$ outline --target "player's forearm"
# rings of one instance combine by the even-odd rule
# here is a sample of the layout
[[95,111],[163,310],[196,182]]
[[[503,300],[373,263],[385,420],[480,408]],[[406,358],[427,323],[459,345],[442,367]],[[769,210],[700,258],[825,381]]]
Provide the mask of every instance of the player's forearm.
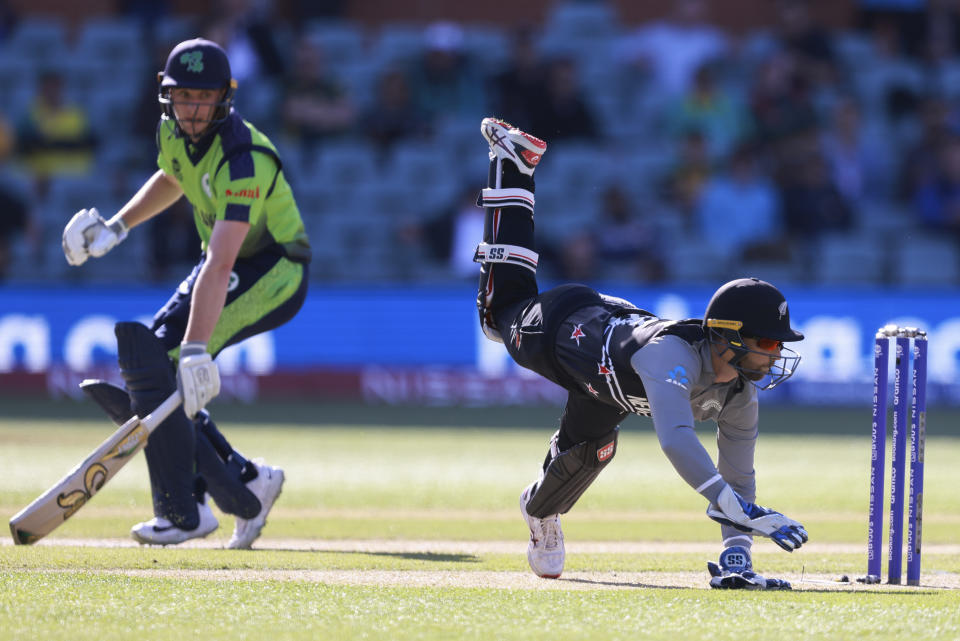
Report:
[[174,179],[161,170],[151,176],[131,199],[124,206],[117,214],[129,228],[135,227],[165,210],[178,200],[183,194],[183,190]]
[[225,303],[231,268],[222,264],[207,262],[200,270],[193,290],[190,316],[183,341],[208,343],[221,314]]

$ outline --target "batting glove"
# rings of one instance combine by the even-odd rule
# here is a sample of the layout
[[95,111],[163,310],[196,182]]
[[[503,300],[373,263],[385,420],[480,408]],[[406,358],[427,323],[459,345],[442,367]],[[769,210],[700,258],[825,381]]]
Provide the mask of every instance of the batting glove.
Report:
[[712,519],[722,524],[731,526],[745,532],[767,536],[783,549],[790,552],[798,548],[808,540],[808,534],[803,525],[777,512],[746,501],[727,484],[720,493],[715,504],[710,504],[707,509],[707,515]]
[[198,342],[188,342],[181,345],[180,356],[177,378],[178,382],[178,387],[183,399],[183,408],[186,415],[192,419],[215,397],[220,393],[220,378],[218,368],[211,356],[206,350],[206,344]]
[[121,217],[115,216],[109,222],[103,219],[96,208],[81,210],[74,215],[66,226],[62,236],[62,246],[67,262],[73,266],[78,266],[84,263],[90,256],[101,257],[126,238],[129,230]]

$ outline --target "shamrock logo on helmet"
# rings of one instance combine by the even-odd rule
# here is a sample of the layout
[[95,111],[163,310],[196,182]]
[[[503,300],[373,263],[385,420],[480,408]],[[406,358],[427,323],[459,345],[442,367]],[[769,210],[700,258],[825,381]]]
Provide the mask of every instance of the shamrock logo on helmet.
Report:
[[180,63],[184,65],[189,72],[199,73],[203,71],[204,67],[202,59],[203,55],[203,51],[184,52],[180,57]]

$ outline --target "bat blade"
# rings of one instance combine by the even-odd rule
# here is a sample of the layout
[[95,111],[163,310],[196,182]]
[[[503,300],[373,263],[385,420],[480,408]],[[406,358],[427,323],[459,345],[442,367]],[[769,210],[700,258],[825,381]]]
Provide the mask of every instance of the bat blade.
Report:
[[82,462],[74,468],[43,494],[10,519],[10,529],[15,544],[32,544],[49,534],[79,510],[128,462],[146,445],[150,433],[178,407],[181,401],[180,392],[175,392],[144,419],[135,416],[122,425]]

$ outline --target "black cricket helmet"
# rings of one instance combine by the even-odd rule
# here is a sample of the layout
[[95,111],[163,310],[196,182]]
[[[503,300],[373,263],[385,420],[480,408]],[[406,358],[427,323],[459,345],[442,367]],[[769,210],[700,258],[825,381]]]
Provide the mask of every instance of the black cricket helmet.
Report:
[[[197,136],[199,138],[224,121],[230,115],[237,83],[232,75],[228,58],[222,47],[211,41],[199,37],[179,43],[170,53],[163,71],[157,73],[160,86],[158,100],[162,106],[163,118],[173,120],[177,125],[178,135],[184,135],[185,133],[174,111],[171,99],[171,89],[178,88],[221,90],[222,94],[210,119],[201,119],[205,126]],[[198,103],[188,103],[180,102],[181,113],[191,105],[195,105],[192,116],[184,119],[192,122],[197,121],[196,116],[202,105]]]
[[[703,323],[708,342],[733,350],[734,356],[729,363],[761,389],[770,389],[792,376],[800,360],[800,356],[782,344],[802,340],[805,336],[790,326],[789,306],[783,295],[774,285],[756,278],[742,278],[725,283],[715,292],[707,306],[704,316]],[[778,348],[781,356],[771,367],[769,373],[744,368],[739,364],[751,352],[768,356]],[[767,352],[748,348],[743,341],[744,337],[758,339],[771,346]],[[760,386],[756,380],[771,379]]]

